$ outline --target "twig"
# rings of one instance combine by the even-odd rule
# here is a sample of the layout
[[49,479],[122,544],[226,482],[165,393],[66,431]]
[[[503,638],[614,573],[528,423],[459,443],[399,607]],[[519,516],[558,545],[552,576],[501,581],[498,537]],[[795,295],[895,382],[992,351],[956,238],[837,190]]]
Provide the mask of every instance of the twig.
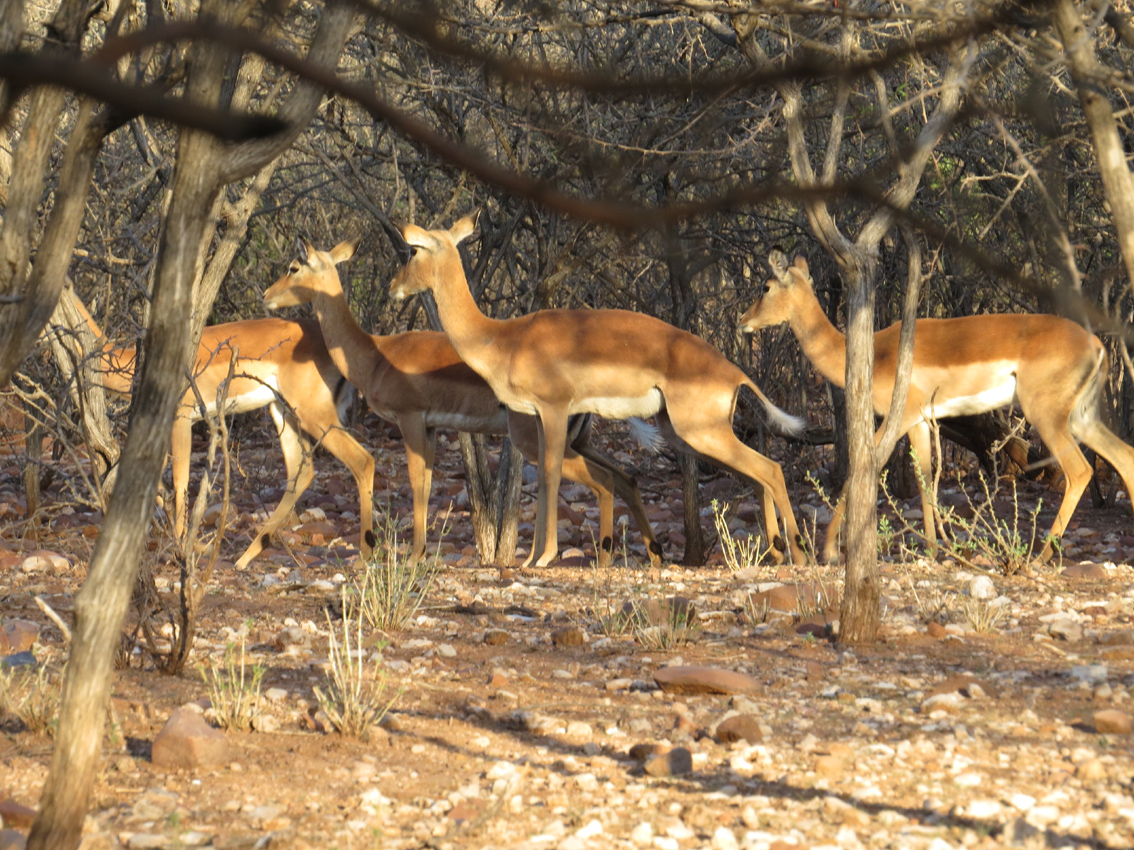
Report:
[[38,595],[34,597],[36,603],[47,617],[57,626],[62,633],[67,644],[70,645],[72,638],[72,634],[70,629],[57,612],[45,601],[43,597]]

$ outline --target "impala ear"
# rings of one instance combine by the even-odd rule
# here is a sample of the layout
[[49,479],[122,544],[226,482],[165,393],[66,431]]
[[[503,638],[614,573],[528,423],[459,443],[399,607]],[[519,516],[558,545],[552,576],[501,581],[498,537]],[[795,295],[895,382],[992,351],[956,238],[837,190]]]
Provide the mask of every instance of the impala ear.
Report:
[[298,256],[302,263],[306,264],[308,261],[309,252],[313,250],[305,237],[301,235],[297,239]]
[[436,243],[434,237],[427,231],[417,225],[409,224],[402,229],[403,237],[408,245],[412,248],[432,248]]
[[769,265],[776,279],[782,283],[786,283],[788,275],[787,258],[784,252],[779,247],[775,247],[769,252],[768,261]]
[[333,261],[336,265],[353,257],[358,247],[360,241],[360,237],[350,240],[341,242],[331,249],[330,255]]
[[809,266],[805,257],[801,255],[797,255],[794,261],[794,268],[810,279]]
[[480,214],[480,210],[475,210],[454,224],[450,232],[455,244],[458,244],[472,234],[476,229]]

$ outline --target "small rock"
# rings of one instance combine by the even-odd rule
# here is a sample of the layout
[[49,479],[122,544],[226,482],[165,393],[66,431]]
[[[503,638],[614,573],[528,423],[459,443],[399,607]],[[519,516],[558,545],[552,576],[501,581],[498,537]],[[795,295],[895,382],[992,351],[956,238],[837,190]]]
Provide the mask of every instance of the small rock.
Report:
[[629,749],[628,754],[633,759],[643,762],[658,755],[662,755],[669,752],[672,748],[668,745],[659,743],[639,743],[634,745]]
[[557,629],[551,633],[551,640],[556,646],[567,647],[580,646],[586,643],[586,634],[584,630],[577,626],[569,626]]
[[1097,733],[1102,734],[1129,735],[1134,728],[1134,723],[1129,715],[1124,712],[1112,709],[1095,712],[1093,716],[1094,725]]
[[1001,813],[1003,809],[1002,804],[996,800],[986,799],[988,800],[974,800],[965,807],[964,813],[966,817],[981,820],[987,820],[998,817]]
[[230,749],[224,734],[208,725],[200,714],[180,707],[173,711],[169,719],[154,740],[151,753],[151,760],[155,767],[170,769],[217,765],[227,762],[230,758]]
[[1122,630],[1104,632],[1100,633],[1098,640],[1099,644],[1107,646],[1123,646],[1134,645],[1134,629],[1124,629]]
[[978,699],[986,695],[995,698],[999,696],[998,690],[992,685],[969,674],[959,674],[950,677],[932,686],[926,695],[930,697],[942,694],[957,693],[972,699]]
[[1107,775],[1106,767],[1103,762],[1096,758],[1093,758],[1084,762],[1077,767],[1075,774],[1081,781],[1088,782],[1097,782],[1105,780]]
[[132,850],[153,850],[166,847],[171,843],[171,839],[165,835],[144,833],[133,833],[126,842],[126,846]]
[[686,694],[703,694],[707,693],[728,694],[750,694],[759,692],[761,688],[759,681],[746,674],[717,668],[697,666],[675,666],[659,668],[654,674],[654,680],[661,689],[667,693]]
[[35,669],[38,665],[34,655],[30,650],[9,655],[0,658],[0,668],[8,669],[23,668],[28,668]]
[[817,776],[828,778],[836,778],[841,777],[845,769],[846,763],[842,757],[831,754],[819,756],[816,760],[814,770]]
[[693,768],[691,751],[683,747],[677,747],[667,752],[654,756],[645,762],[644,769],[647,774],[654,777],[662,777],[683,775],[692,772]]
[[19,653],[31,650],[39,636],[39,626],[34,622],[16,618],[4,618],[0,624],[0,655],[6,655]]
[[10,799],[2,799],[0,803],[0,818],[7,827],[30,828],[36,815],[36,810],[20,804]]
[[932,637],[939,639],[943,639],[947,634],[945,626],[937,621],[930,621],[927,626],[927,633]]
[[485,631],[484,640],[484,644],[492,646],[497,646],[506,644],[509,640],[509,633],[501,629],[489,629]]
[[984,600],[993,599],[998,595],[994,584],[991,578],[985,575],[978,575],[971,580],[969,588],[969,593],[972,598]]
[[26,837],[22,833],[12,829],[0,829],[0,850],[25,850],[26,844]]
[[1075,579],[1092,580],[1108,579],[1109,575],[1105,568],[1098,563],[1090,562],[1068,565],[1061,573],[1064,577]]
[[1082,639],[1083,633],[1082,627],[1076,622],[1069,618],[1061,618],[1050,623],[1048,627],[1048,633],[1057,639],[1069,642],[1076,642]]
[[757,718],[751,715],[739,714],[727,718],[718,725],[716,732],[717,739],[723,743],[730,743],[741,740],[751,743],[758,743],[764,739]]
[[310,634],[299,627],[296,626],[283,629],[276,637],[273,642],[276,649],[282,651],[292,646],[303,649],[310,648],[312,639]]

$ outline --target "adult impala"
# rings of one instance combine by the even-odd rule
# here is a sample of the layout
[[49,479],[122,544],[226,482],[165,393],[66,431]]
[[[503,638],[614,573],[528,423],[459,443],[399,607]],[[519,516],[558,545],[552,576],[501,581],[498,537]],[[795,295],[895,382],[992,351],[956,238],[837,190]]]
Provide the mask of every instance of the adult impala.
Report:
[[675,446],[749,478],[762,486],[766,528],[777,560],[782,560],[783,543],[775,513],[777,508],[785,523],[792,559],[802,564],[803,557],[781,467],[740,442],[731,427],[739,387],[747,386],[756,394],[780,430],[797,431],[802,423],[777,408],[743,372],[702,339],[649,316],[621,310],[546,310],[515,319],[493,320],[479,311],[468,287],[457,246],[475,230],[477,214],[459,220],[451,229],[430,231],[409,224],[402,235],[416,253],[391,281],[391,294],[399,300],[427,289],[433,293],[444,328],[458,355],[486,380],[500,400],[512,410],[538,416],[539,492],[535,543],[527,564],[546,565],[557,555],[557,495],[563,460],[562,448],[570,414],[589,412],[613,418],[655,417],[663,433]]
[[[271,535],[285,522],[295,504],[314,478],[311,445],[300,432],[306,432],[346,465],[355,479],[360,499],[360,553],[368,558],[375,541],[373,530],[373,456],[341,426],[340,409],[349,403],[351,388],[333,364],[317,322],[265,318],[207,326],[203,331],[193,370],[194,380],[211,417],[216,415],[218,388],[228,379],[233,353],[240,353],[232,368],[233,378],[226,391],[226,414],[249,412],[267,406],[277,430],[285,462],[288,482],[282,499],[235,565],[242,570],[261,552]],[[201,419],[201,411],[191,387],[184,395],[172,428],[172,454],[175,532],[180,536],[186,527],[192,423]],[[130,394],[135,363],[134,346],[116,347],[105,341],[100,352],[104,387],[118,395]],[[100,329],[78,297],[74,303],[97,339],[104,338]]]
[[[1063,499],[1040,559],[1047,560],[1053,552],[1053,540],[1062,535],[1093,471],[1076,443],[1083,442],[1107,460],[1122,477],[1128,496],[1134,497],[1134,451],[1100,421],[1098,404],[1108,355],[1098,338],[1069,320],[1050,315],[992,314],[948,319],[921,319],[916,322],[911,381],[899,433],[907,433],[920,469],[919,482],[927,537],[931,552],[937,551],[933,501],[925,486],[931,479],[931,419],[985,412],[1017,402],[1064,472],[1066,483]],[[766,293],[741,317],[740,330],[746,333],[787,322],[816,370],[838,387],[845,385],[846,341],[817,302],[806,259],[798,256],[790,267],[782,251],[773,250],[768,259],[775,278],[769,281]],[[887,414],[894,387],[900,322],[874,334],[873,406],[879,415]],[[844,507],[840,502],[827,533],[824,556],[834,561]]]
[[[463,362],[443,333],[423,331],[383,336],[370,336],[354,321],[335,266],[354,255],[358,242],[344,242],[323,253],[301,238],[299,255],[287,272],[265,292],[265,304],[272,309],[312,302],[334,362],[351,383],[359,388],[376,414],[399,425],[405,442],[414,509],[414,538],[411,559],[423,555],[426,543],[425,528],[434,459],[436,428],[445,428],[485,434],[510,434],[514,444],[529,459],[536,457],[538,443],[535,418],[507,412],[487,383]],[[586,444],[590,417],[577,419],[570,434],[564,433],[560,446],[565,454],[564,469],[566,476],[593,489],[599,499],[600,541],[596,555],[600,564],[608,564],[613,546],[613,493],[618,492],[634,514],[652,563],[658,563],[661,550],[654,537],[635,481]]]

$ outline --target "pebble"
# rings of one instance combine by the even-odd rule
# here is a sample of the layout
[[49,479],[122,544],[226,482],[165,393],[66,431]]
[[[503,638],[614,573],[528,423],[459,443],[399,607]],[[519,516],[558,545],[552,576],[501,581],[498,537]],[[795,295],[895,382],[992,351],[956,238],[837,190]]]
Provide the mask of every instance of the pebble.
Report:
[[223,764],[230,759],[229,745],[223,733],[209,726],[199,712],[184,707],[175,710],[154,740],[151,751],[151,760],[154,766],[167,769],[190,768]]
[[761,690],[760,681],[746,674],[719,668],[697,666],[673,666],[660,668],[654,672],[654,680],[664,692],[679,694],[747,694],[756,693]]
[[1116,709],[1108,709],[1095,712],[1093,716],[1094,725],[1097,733],[1102,734],[1129,735],[1134,729],[1134,724],[1130,715]]
[[990,577],[985,575],[978,575],[971,580],[969,587],[969,594],[973,599],[988,600],[995,599],[998,594],[994,584]]
[[581,628],[577,626],[569,626],[557,629],[551,633],[551,640],[556,646],[567,647],[580,646],[586,643],[587,636],[585,631]]
[[752,715],[742,714],[737,714],[722,720],[716,730],[716,738],[723,743],[731,743],[737,741],[746,741],[750,743],[758,743],[763,740],[763,736],[758,719]]
[[644,771],[649,775],[655,777],[663,777],[683,775],[692,772],[693,764],[692,753],[685,747],[676,747],[666,752],[655,755],[646,760],[643,766]]

